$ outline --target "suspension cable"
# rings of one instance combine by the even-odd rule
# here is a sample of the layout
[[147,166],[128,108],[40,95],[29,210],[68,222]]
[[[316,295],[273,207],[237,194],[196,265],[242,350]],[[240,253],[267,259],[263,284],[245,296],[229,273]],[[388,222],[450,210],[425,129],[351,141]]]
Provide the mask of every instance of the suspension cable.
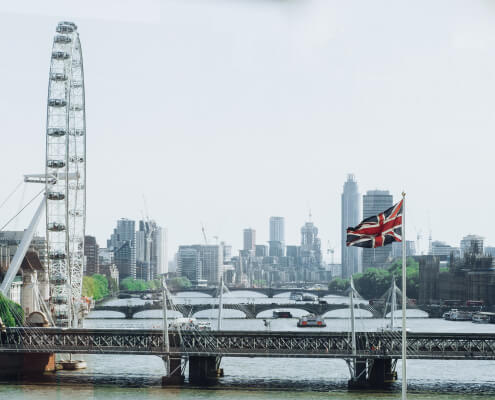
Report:
[[40,192],[39,192],[24,206],[9,220],[0,228],[0,232],[4,230],[19,214],[35,200],[39,195],[45,191],[44,187]]
[[10,199],[24,182],[22,180],[6,198],[0,205],[0,208]]

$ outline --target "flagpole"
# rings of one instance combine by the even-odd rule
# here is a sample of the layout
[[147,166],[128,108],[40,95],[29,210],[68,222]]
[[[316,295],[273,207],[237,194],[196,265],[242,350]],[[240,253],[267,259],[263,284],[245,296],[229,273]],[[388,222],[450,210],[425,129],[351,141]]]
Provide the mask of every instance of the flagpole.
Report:
[[406,246],[405,223],[405,194],[403,191],[402,196],[402,228],[401,233],[402,247],[402,400],[407,400],[407,386],[406,363],[406,357],[407,359],[406,350],[406,306],[407,308],[406,299],[406,288],[407,284],[406,265]]

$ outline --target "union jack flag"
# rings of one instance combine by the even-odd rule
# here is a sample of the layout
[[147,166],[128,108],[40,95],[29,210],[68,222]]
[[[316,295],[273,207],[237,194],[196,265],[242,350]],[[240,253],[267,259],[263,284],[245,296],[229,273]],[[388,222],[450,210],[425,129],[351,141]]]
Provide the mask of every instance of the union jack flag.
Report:
[[367,248],[372,248],[381,247],[396,241],[401,243],[402,237],[402,213],[403,199],[400,202],[380,214],[364,219],[360,224],[355,227],[351,227],[347,228],[347,233],[346,246],[355,246]]

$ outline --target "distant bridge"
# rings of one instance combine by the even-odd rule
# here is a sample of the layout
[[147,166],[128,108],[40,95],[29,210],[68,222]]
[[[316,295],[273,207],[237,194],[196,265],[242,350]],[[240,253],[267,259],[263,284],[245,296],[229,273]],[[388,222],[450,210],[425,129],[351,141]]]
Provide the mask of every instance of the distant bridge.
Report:
[[[301,303],[279,304],[275,303],[269,304],[250,304],[223,304],[223,309],[231,309],[238,310],[244,313],[247,318],[256,318],[260,312],[279,309],[296,309],[303,310],[307,312],[322,315],[330,311],[350,308],[348,304],[329,304]],[[122,313],[126,319],[131,319],[139,312],[151,310],[162,310],[162,304],[153,304],[135,305],[129,304],[120,306],[102,305],[97,305],[93,311],[114,311]],[[172,308],[185,316],[192,316],[198,312],[213,309],[218,305],[212,304],[177,304]],[[369,311],[374,319],[383,317],[383,311],[366,304],[361,305],[355,305],[356,310],[358,308]],[[168,309],[171,309],[170,304]]]
[[[298,292],[312,294],[321,297],[329,295],[337,295],[342,296],[346,294],[341,291],[330,290],[326,289],[321,290],[311,289],[287,288],[250,288],[228,287],[229,292],[234,292],[238,291],[247,292],[259,293],[271,298],[276,295],[285,293]],[[193,287],[195,288],[175,289],[170,289],[170,293],[185,293],[194,292],[206,294],[212,297],[218,297],[218,288],[214,287]],[[120,293],[137,294],[162,293],[159,289],[152,291],[120,291]]]

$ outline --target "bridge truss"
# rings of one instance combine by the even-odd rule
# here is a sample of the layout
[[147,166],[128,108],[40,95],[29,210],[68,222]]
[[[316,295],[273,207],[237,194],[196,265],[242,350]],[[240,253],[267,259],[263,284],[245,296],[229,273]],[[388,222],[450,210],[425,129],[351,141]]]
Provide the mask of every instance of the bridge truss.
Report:
[[[170,352],[166,353],[162,332],[155,330],[105,330],[38,328],[7,328],[6,332],[0,333],[0,353],[41,353],[45,352],[72,353],[166,355],[173,357],[197,356],[244,357],[293,357],[316,358],[393,358],[397,359],[401,357],[401,342],[387,333],[375,332],[360,332],[356,334],[357,346],[356,356],[353,356],[351,339],[349,333],[309,332],[243,332],[213,331],[206,334],[170,332]],[[408,359],[441,359],[464,360],[476,359],[495,360],[495,334],[409,333],[407,339]]]

